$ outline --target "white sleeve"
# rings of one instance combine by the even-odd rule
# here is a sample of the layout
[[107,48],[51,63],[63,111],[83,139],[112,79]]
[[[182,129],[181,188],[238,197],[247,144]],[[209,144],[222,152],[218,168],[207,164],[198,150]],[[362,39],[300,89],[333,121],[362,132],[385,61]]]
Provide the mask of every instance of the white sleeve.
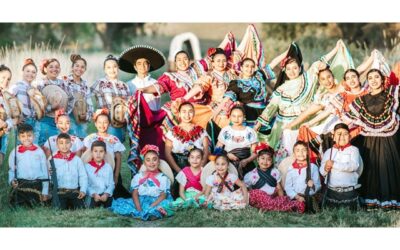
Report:
[[226,133],[228,127],[224,127],[220,132],[218,136],[218,142],[220,142],[224,145],[226,145],[226,140],[224,138],[224,133]]
[[290,199],[294,199],[297,194],[295,191],[294,186],[295,185],[293,175],[292,176],[292,171],[288,171],[285,181],[285,189],[287,196],[289,196]]
[[182,172],[184,171],[180,171],[177,175],[175,179],[176,179],[177,182],[181,185],[185,186],[187,182],[187,179],[184,173]]
[[8,164],[9,162],[9,177],[8,179],[10,185],[11,183],[15,178],[15,164],[14,160],[16,151],[16,149],[13,149],[9,155]]
[[118,140],[113,144],[113,151],[116,152],[123,152],[127,149],[125,147],[120,141],[117,137],[114,138]]
[[211,175],[207,177],[206,181],[206,185],[212,187],[213,187],[214,177],[214,175]]
[[79,137],[77,137],[75,138],[76,142],[76,151],[77,151],[81,150],[84,146],[84,145],[82,141]]
[[80,191],[85,193],[85,194],[87,193],[88,185],[88,178],[85,167],[82,161],[79,157],[75,156],[77,157],[76,162],[77,160],[77,165],[79,177],[79,181]]
[[[50,179],[50,175],[48,171],[46,156],[43,150],[39,148],[40,150],[40,162],[43,173],[42,172],[43,179]],[[47,181],[42,183],[42,194],[44,195],[48,195],[49,191],[49,181]]]
[[249,187],[255,184],[257,179],[253,177],[255,176],[254,175],[253,171],[248,172],[244,177],[244,180],[243,180],[246,186]]

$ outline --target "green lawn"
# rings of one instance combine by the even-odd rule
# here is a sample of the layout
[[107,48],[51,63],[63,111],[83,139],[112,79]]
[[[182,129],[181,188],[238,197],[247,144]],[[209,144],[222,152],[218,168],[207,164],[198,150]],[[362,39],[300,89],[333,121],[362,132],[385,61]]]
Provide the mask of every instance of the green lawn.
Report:
[[[7,163],[1,167],[0,178],[0,220],[0,227],[400,227],[400,211],[391,211],[385,212],[380,210],[371,212],[361,211],[353,213],[346,209],[324,211],[314,215],[292,213],[270,212],[265,213],[253,208],[248,208],[243,210],[222,212],[210,209],[191,209],[179,211],[172,217],[156,221],[143,221],[127,217],[118,216],[105,209],[98,209],[71,211],[64,211],[54,210],[48,207],[38,207],[34,209],[19,208],[15,210],[10,209],[7,202],[9,187],[7,184]],[[124,180],[124,184],[127,188],[130,183],[130,172],[125,162],[122,167],[122,173]],[[10,137],[10,145],[14,145],[12,134]],[[92,124],[90,130],[93,131]],[[126,159],[127,151],[124,157]],[[128,142],[126,146],[128,149]]]

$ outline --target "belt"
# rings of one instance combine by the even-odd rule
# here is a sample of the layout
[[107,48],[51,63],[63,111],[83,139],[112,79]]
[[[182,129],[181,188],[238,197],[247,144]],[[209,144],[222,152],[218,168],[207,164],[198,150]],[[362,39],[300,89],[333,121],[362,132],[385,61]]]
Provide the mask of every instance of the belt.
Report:
[[79,192],[79,189],[70,189],[64,188],[60,188],[59,187],[58,192]]
[[358,184],[357,185],[348,187],[327,187],[331,190],[338,192],[347,192],[352,191],[360,187],[362,185]]

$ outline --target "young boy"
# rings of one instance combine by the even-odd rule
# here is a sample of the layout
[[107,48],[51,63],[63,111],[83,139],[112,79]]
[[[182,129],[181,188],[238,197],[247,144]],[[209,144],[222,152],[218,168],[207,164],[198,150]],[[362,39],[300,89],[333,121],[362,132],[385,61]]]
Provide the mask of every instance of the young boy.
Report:
[[112,196],[114,189],[113,169],[109,164],[105,162],[106,148],[105,142],[101,141],[94,141],[91,146],[92,160],[85,164],[86,171],[88,175],[88,199],[90,199],[89,208],[98,207],[102,206],[106,208],[111,206],[112,200],[111,196]]
[[[55,122],[57,127],[61,134],[62,133],[68,133],[70,129],[71,125],[70,116],[69,118],[68,114],[62,109],[55,111]],[[43,146],[47,159],[48,158],[55,152],[58,150],[56,140],[57,142],[57,136],[59,135],[53,135],[55,136],[50,136]],[[83,142],[76,136],[70,135],[71,139],[72,146],[71,147],[71,152],[75,153],[79,158],[82,155],[82,151],[84,147]],[[49,151],[51,146],[51,150],[54,152]],[[50,146],[49,144],[50,141]]]
[[58,193],[60,201],[60,208],[65,209],[70,208],[74,209],[79,208],[84,208],[84,198],[86,194],[88,185],[88,179],[83,162],[78,156],[71,152],[71,136],[65,133],[60,133],[57,138],[57,146],[59,150],[53,156],[57,176],[58,186]]
[[10,195],[10,203],[13,205],[26,205],[31,207],[48,199],[49,183],[49,176],[47,168],[45,155],[42,149],[36,145],[33,144],[34,136],[32,125],[26,124],[22,124],[18,126],[18,138],[21,143],[17,148],[12,150],[9,156],[9,182],[12,187],[12,191]]
[[305,142],[301,141],[297,141],[294,145],[293,150],[295,160],[291,166],[289,166],[285,182],[285,190],[290,199],[295,199],[301,202],[305,202],[305,191],[307,187],[310,187],[310,191],[309,195],[314,195],[321,187],[319,175],[318,168],[315,164],[311,163],[311,178],[306,184],[307,168],[307,162],[308,146]]
[[[341,206],[348,207],[352,210],[357,210],[358,206],[358,194],[356,190],[358,187],[357,183],[362,171],[362,160],[358,148],[350,144],[350,137],[348,125],[342,123],[335,125],[333,138],[335,143],[333,147],[329,149],[324,153],[320,170],[321,175],[325,177],[325,182],[327,185],[327,189],[325,199],[325,205],[331,207],[337,207]],[[328,181],[328,173],[330,173],[329,182]]]

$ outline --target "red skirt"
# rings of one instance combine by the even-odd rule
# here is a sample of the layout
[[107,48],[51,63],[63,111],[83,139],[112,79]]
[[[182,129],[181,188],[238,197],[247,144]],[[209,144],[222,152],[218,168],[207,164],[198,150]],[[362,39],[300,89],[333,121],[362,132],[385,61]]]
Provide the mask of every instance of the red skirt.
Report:
[[294,200],[290,200],[289,196],[278,196],[274,197],[259,189],[249,190],[249,202],[250,206],[260,209],[264,211],[274,211],[295,212],[304,213],[305,207],[305,203]]

